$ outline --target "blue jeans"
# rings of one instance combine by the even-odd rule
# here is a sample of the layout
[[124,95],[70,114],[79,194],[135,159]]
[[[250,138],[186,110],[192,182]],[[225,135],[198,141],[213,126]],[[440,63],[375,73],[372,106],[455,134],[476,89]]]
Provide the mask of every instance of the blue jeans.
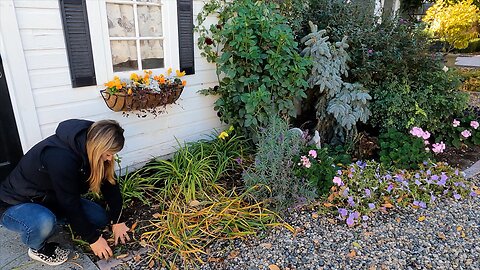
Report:
[[[37,250],[43,247],[44,244],[47,239],[54,234],[57,223],[57,217],[47,208],[39,204],[33,203],[24,203],[12,206],[7,209],[0,218],[0,224],[12,231],[20,233],[22,242],[29,247]],[[81,206],[89,222],[99,228],[105,227],[108,223],[108,219],[105,210],[99,205],[91,201],[81,198]]]

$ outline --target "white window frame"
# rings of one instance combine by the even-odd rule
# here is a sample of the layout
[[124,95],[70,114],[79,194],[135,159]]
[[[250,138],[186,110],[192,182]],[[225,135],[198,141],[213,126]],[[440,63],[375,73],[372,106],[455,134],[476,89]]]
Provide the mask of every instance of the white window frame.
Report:
[[[106,0],[87,0],[87,9],[94,62],[96,75],[97,85],[103,86],[103,84],[110,80],[115,76],[122,78],[128,78],[133,71],[113,72],[113,66],[107,17]],[[179,69],[178,29],[177,12],[177,0],[161,0],[162,11],[162,15],[164,62],[164,68],[151,69],[154,74],[166,73],[168,68]],[[131,4],[131,1],[114,0],[115,3]],[[138,53],[141,48],[137,48]],[[140,70],[136,72],[140,74]]]

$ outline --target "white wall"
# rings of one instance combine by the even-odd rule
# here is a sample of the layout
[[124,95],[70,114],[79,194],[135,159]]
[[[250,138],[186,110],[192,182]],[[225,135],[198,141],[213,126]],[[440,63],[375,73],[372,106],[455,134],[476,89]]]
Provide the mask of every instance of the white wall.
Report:
[[[22,47],[28,73],[22,75],[10,70],[14,80],[27,76],[30,82],[30,90],[37,116],[41,139],[51,135],[60,121],[70,118],[81,118],[94,120],[105,119],[115,119],[125,128],[126,144],[121,153],[123,166],[143,162],[155,156],[162,156],[172,153],[177,144],[175,139],[192,141],[209,134],[215,129],[220,129],[222,126],[212,106],[215,98],[210,96],[206,97],[197,93],[198,90],[213,86],[217,83],[214,66],[201,57],[197,47],[195,53],[196,74],[185,77],[187,84],[177,105],[171,105],[167,107],[168,113],[156,117],[150,116],[140,119],[133,115],[126,118],[121,113],[109,111],[99,93],[101,86],[71,88],[67,54],[63,34],[61,18],[58,0],[6,0],[13,1],[21,40],[21,44],[15,44]],[[201,10],[202,2],[195,0],[194,7],[195,14]],[[31,148],[33,142],[28,142],[28,146],[23,148]],[[96,81],[102,86],[104,81]],[[8,89],[13,93],[17,89]],[[9,84],[9,88],[16,86]]]

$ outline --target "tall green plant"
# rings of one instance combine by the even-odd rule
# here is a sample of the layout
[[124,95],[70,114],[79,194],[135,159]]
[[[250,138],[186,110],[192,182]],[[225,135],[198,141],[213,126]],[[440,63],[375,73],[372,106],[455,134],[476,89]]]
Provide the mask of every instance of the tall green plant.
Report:
[[[345,38],[333,45],[327,39],[325,30],[318,30],[318,27],[309,21],[311,32],[301,40],[306,46],[302,53],[306,56],[312,58],[314,63],[308,81],[309,85],[315,89],[316,105],[316,116],[319,120],[318,128],[322,138],[326,138],[329,131],[333,129],[335,137],[340,138],[343,142],[348,137],[348,133],[355,130],[358,121],[366,122],[370,114],[367,101],[371,99],[371,96],[365,92],[361,84],[345,82],[342,77],[347,77],[349,69],[347,63],[350,59],[346,51],[348,45]],[[333,119],[332,125],[325,124]]]
[[[198,45],[207,60],[216,64],[219,83],[218,87],[201,91],[205,94],[220,94],[219,98],[215,103],[215,108],[219,113],[221,120],[236,127],[249,136],[254,136],[256,127],[262,127],[267,125],[269,116],[278,114],[285,118],[297,115],[293,102],[305,97],[304,89],[308,86],[305,79],[307,72],[309,61],[298,54],[298,47],[291,29],[286,23],[286,19],[276,10],[274,5],[259,1],[249,0],[227,1],[213,0],[205,4],[203,11],[197,16],[198,24],[196,29],[199,33]],[[207,27],[203,25],[207,17],[215,13],[218,17],[218,23]]]

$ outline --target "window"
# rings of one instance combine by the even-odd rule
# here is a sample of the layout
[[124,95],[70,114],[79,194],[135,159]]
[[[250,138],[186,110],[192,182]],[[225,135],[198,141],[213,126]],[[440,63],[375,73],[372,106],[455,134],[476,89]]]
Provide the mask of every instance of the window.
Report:
[[110,47],[113,72],[133,71],[138,70],[165,68],[165,61],[163,19],[164,6],[160,0],[106,0],[106,6],[108,26],[109,43]]

